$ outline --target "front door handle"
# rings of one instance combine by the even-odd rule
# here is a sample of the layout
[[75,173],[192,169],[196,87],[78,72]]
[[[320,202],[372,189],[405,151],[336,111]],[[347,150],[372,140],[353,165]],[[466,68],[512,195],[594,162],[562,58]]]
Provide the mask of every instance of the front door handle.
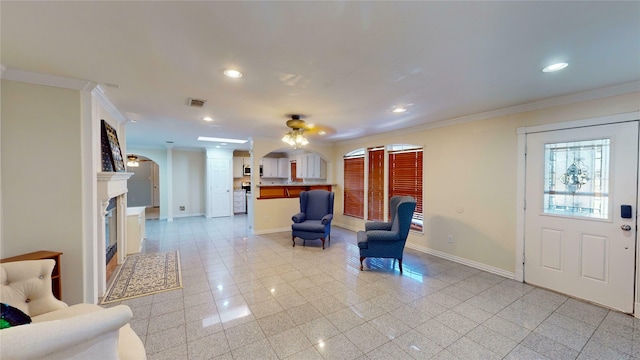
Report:
[[631,226],[627,224],[623,225],[621,225],[621,229],[624,231],[631,231]]

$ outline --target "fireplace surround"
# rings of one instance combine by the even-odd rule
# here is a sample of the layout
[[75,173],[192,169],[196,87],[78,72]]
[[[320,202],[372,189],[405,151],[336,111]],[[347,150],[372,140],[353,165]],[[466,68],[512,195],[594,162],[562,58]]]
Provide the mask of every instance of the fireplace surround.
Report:
[[[97,243],[101,246],[97,246],[98,276],[98,293],[100,297],[105,293],[107,280],[106,276],[107,254],[106,246],[107,242],[107,233],[106,229],[107,225],[106,217],[111,203],[115,210],[115,221],[117,225],[109,230],[111,236],[114,229],[117,249],[126,249],[126,206],[127,180],[134,174],[127,172],[99,172],[97,175],[98,184],[97,188],[98,206],[98,234]],[[117,264],[121,264],[124,260],[126,251],[117,251]]]

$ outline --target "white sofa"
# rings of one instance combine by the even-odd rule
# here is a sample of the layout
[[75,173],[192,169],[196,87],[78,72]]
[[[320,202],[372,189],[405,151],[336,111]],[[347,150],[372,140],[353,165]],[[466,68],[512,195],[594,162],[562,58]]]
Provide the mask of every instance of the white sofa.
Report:
[[110,308],[103,308],[94,304],[80,304],[69,306],[52,295],[51,274],[55,264],[55,260],[34,260],[4,263],[0,264],[0,301],[19,309],[31,317],[33,323],[0,330],[0,359],[146,359],[144,345],[128,324],[133,314],[128,306],[120,305]]

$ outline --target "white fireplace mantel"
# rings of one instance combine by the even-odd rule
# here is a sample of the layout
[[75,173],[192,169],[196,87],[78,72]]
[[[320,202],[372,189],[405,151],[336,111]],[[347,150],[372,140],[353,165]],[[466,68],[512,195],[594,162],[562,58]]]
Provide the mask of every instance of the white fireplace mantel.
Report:
[[109,201],[111,198],[116,197],[125,193],[128,191],[127,184],[127,180],[135,173],[125,172],[98,172],[97,175],[98,184],[97,186],[98,200],[104,203]]
[[106,290],[106,267],[105,232],[105,220],[106,210],[109,204],[110,199],[116,198],[117,218],[117,263],[120,264],[124,261],[127,246],[125,237],[126,229],[126,198],[124,195],[128,192],[127,181],[135,173],[125,172],[97,172],[97,194],[99,210],[99,217],[98,222],[99,226],[98,237],[98,257],[99,261],[98,270],[98,293],[101,297]]

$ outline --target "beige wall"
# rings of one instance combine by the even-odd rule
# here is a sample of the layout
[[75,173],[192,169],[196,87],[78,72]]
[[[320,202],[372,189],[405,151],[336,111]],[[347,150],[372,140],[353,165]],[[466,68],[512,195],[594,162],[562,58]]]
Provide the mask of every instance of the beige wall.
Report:
[[[173,195],[174,199],[173,204],[174,208],[173,211],[174,217],[191,216],[199,216],[205,214],[205,153],[202,151],[183,151],[174,149],[172,157],[173,165]],[[181,211],[179,206],[185,206],[185,210]]]
[[[341,185],[336,188],[336,213],[335,224],[353,229],[364,228],[363,221],[342,215],[342,155],[358,148],[397,143],[410,143],[424,146],[424,212],[425,230],[423,234],[411,233],[407,245],[422,250],[433,250],[510,273],[515,272],[516,203],[517,145],[516,129],[520,127],[582,119],[640,110],[640,93],[624,95],[523,113],[446,127],[409,131],[398,134],[380,135],[342,143],[337,146],[334,160],[337,176],[336,181]],[[454,235],[454,244],[447,243],[448,234]]]
[[1,112],[2,122],[1,147],[2,207],[2,243],[0,247],[0,257],[8,257],[39,250],[59,251],[64,253],[61,259],[63,300],[72,303],[81,302],[83,298],[83,238],[81,132],[81,95],[80,91],[3,80]]

